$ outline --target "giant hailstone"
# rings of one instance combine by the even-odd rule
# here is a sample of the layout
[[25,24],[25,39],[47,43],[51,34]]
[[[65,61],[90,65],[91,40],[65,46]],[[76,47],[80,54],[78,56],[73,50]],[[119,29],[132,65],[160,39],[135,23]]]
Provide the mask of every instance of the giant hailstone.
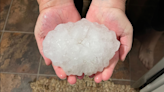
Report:
[[55,66],[59,66],[60,67],[64,70],[67,75],[76,75],[80,76],[84,73],[86,75],[91,75],[99,71],[102,72],[103,68],[108,66],[109,64],[109,60],[114,56],[115,52],[119,49],[120,43],[116,38],[116,35],[114,31],[109,30],[106,26],[91,22],[86,19],[81,19],[81,20],[75,23],[69,22],[64,24],[60,24],[53,30],[48,33],[43,42],[43,52],[46,57],[50,59]]

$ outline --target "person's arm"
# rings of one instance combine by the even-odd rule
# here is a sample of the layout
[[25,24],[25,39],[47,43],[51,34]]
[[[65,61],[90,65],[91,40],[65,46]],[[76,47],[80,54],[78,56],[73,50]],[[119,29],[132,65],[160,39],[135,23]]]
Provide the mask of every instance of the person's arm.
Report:
[[37,1],[39,5],[39,10],[42,11],[44,9],[49,8],[55,6],[59,6],[60,7],[64,5],[71,4],[73,4],[73,0],[37,0]]
[[115,8],[120,9],[124,11],[125,11],[125,4],[126,0],[92,0],[92,4],[96,5],[97,6],[101,6],[109,8]]

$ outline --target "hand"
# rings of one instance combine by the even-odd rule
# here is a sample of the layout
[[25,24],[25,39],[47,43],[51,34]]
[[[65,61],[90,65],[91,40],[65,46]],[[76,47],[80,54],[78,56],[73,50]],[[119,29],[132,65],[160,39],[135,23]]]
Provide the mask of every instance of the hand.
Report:
[[89,21],[94,22],[98,22],[100,24],[104,24],[110,30],[116,31],[115,32],[117,37],[121,44],[119,50],[120,51],[117,51],[115,55],[110,61],[110,62],[109,66],[105,68],[102,72],[97,72],[99,73],[95,74],[94,80],[98,83],[102,81],[103,80],[105,81],[109,79],[110,78],[117,63],[120,58],[123,62],[128,52],[130,51],[132,42],[132,37],[133,29],[131,24],[127,18],[124,11],[125,11],[125,4],[125,0],[121,0],[124,1],[124,2],[120,2],[120,0],[92,0],[92,2],[90,6],[89,10],[86,17]]
[[[75,22],[80,20],[81,18],[78,12],[75,7],[73,0],[38,0],[40,12],[40,14],[37,21],[35,28],[35,36],[39,50],[45,61],[46,65],[50,65],[51,64],[51,60],[50,60],[44,56],[43,51],[42,43],[44,39],[48,32],[54,29],[58,24],[70,22]],[[65,79],[67,76],[63,70],[59,67],[53,65],[53,67],[58,77],[62,79]],[[76,81],[76,77],[77,76],[72,75],[68,76],[68,79],[67,79],[70,84],[74,84]]]

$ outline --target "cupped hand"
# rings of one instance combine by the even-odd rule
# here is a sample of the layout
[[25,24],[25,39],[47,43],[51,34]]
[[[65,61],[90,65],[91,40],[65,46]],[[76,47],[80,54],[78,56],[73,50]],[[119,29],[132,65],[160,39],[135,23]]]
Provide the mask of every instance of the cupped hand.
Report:
[[[35,28],[35,36],[39,50],[45,61],[46,65],[51,65],[51,60],[45,57],[43,53],[43,48],[42,43],[44,39],[48,32],[54,29],[58,24],[70,22],[75,22],[80,20],[81,18],[76,8],[75,7],[73,0],[42,0],[38,0],[40,10],[40,14],[37,21]],[[67,76],[63,70],[59,67],[53,65],[53,67],[57,75],[60,79],[64,79],[67,78],[67,79],[70,84],[74,84],[76,81],[76,76],[73,75]],[[67,1],[69,2],[66,2]]]
[[121,44],[119,49],[115,54],[115,56],[111,59],[108,67],[104,68],[105,69],[101,72],[98,72],[94,77],[95,82],[99,83],[100,82],[103,80],[105,81],[109,79],[110,78],[117,63],[120,58],[123,62],[128,52],[130,51],[132,43],[132,37],[133,29],[131,24],[125,14],[124,9],[110,7],[104,6],[100,4],[98,4],[92,3],[88,11],[86,18],[87,19],[92,22],[98,22],[99,24],[103,24],[110,30],[115,31],[117,38],[120,42],[120,44]]

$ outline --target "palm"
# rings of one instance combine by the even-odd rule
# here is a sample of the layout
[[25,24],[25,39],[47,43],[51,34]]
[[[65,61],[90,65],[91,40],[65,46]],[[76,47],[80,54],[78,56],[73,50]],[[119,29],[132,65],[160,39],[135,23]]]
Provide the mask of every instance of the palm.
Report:
[[[44,39],[48,32],[54,29],[58,24],[70,22],[75,22],[81,19],[79,14],[74,5],[75,4],[69,4],[71,5],[59,6],[61,7],[57,6],[56,6],[44,9],[45,10],[42,10],[38,18],[35,28],[35,35],[37,42],[39,50],[44,59],[46,64],[49,65],[51,64],[51,61],[47,58],[44,56],[43,51],[42,43]],[[55,66],[53,66],[56,72],[56,73],[61,79],[66,78],[66,75],[62,69]]]
[[118,39],[119,41],[120,39],[121,45],[119,51],[117,51],[115,55],[111,60],[109,66],[105,68],[103,72],[99,73],[96,74],[95,79],[96,82],[101,82],[101,80],[108,80],[111,76],[113,72],[113,70],[119,59],[119,57],[123,61],[131,47],[132,31],[132,27],[124,12],[125,11],[119,10],[121,9],[112,8],[100,7],[92,5],[91,5],[87,14],[87,19],[92,22],[98,22],[100,24],[104,24],[110,30],[116,31],[115,32]]

